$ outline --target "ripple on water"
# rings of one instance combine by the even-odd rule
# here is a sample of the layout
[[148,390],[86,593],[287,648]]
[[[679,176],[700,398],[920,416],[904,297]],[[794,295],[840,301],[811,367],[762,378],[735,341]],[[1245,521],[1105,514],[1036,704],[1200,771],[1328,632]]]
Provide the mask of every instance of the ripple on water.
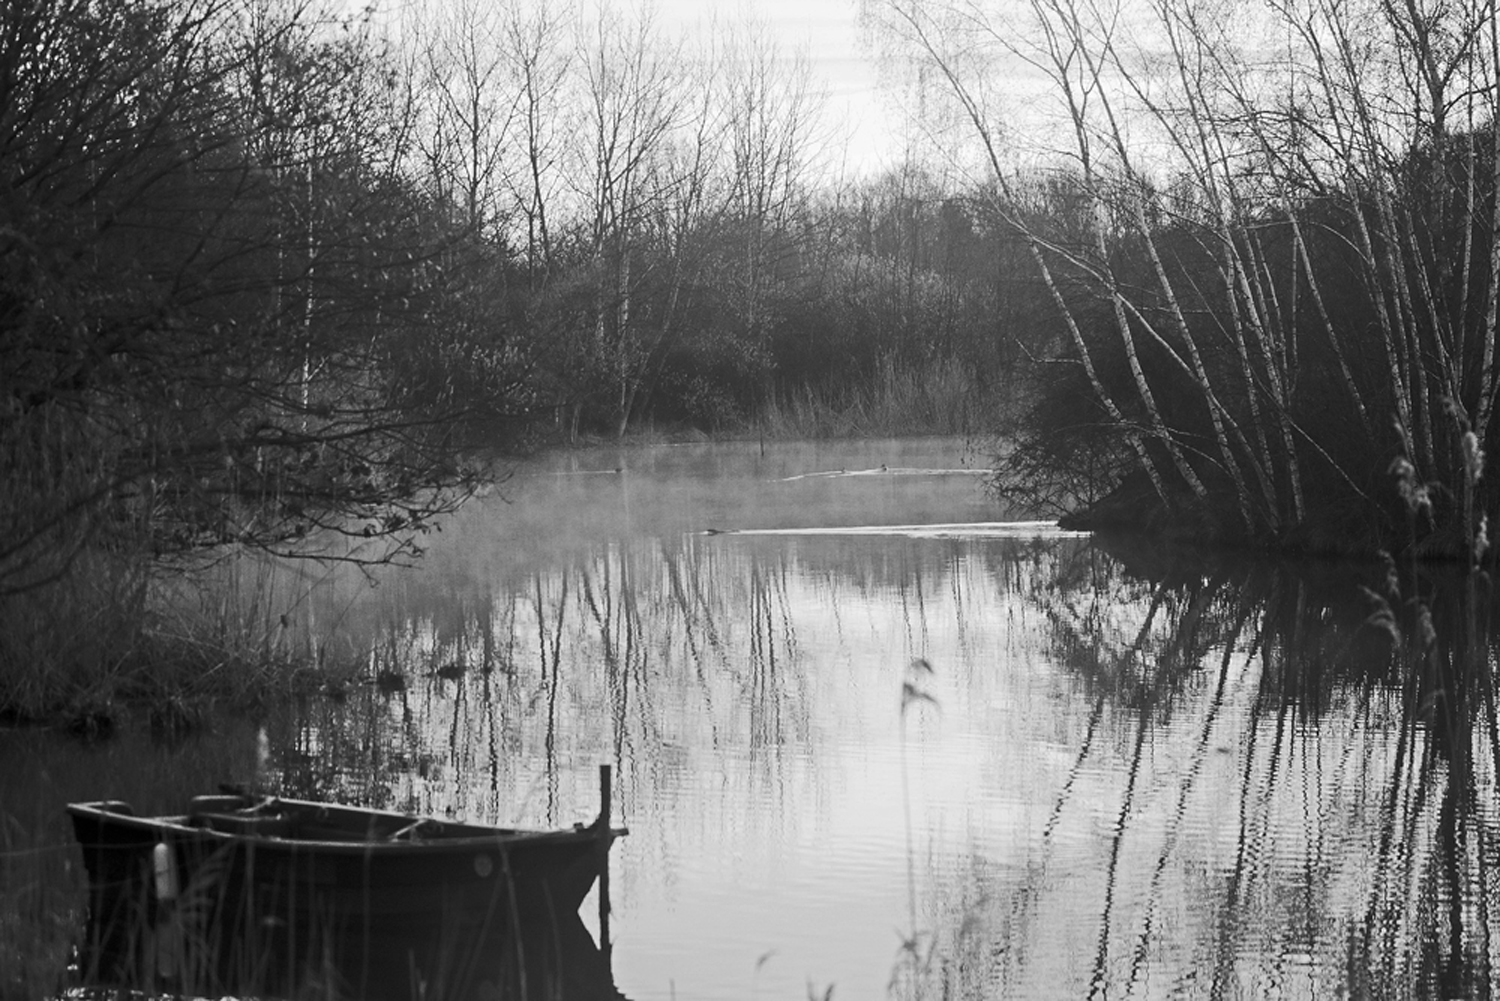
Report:
[[[494,814],[576,818],[594,809],[592,781],[578,778],[603,759],[617,763],[618,815],[633,831],[615,850],[615,970],[623,993],[637,999],[799,998],[833,983],[836,998],[884,998],[902,934],[921,931],[956,998],[1337,996],[1338,990],[1411,996],[1429,972],[1480,966],[1500,852],[1490,752],[1475,753],[1471,796],[1445,801],[1449,752],[1430,745],[1422,704],[1356,661],[1368,612],[1348,573],[1326,588],[1303,568],[1221,565],[1155,553],[1139,573],[1098,545],[997,509],[954,441],[586,450],[552,457],[446,525],[421,572],[372,591],[362,579],[310,602],[332,648],[370,651],[371,670],[399,660],[413,683],[366,710],[358,692],[338,711],[311,710],[276,733],[268,782],[337,778],[348,794],[454,804]],[[457,680],[430,676],[451,663],[506,665]],[[1443,804],[1453,801],[1464,837],[1442,836]],[[1450,919],[1462,926],[1457,949],[1444,937]]]

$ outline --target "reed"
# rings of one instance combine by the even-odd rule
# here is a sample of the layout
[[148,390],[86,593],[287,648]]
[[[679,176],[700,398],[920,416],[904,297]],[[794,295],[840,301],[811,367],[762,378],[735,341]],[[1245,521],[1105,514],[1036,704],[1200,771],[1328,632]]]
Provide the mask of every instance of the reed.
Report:
[[882,358],[872,379],[832,386],[804,386],[768,400],[740,431],[768,438],[787,439],[881,437],[904,435],[973,435],[997,427],[1009,396],[983,384],[970,365],[956,359],[942,359],[923,366],[906,366],[889,356]]
[[108,701],[125,662],[135,648],[145,616],[149,579],[139,566],[102,557],[81,557],[66,575],[42,587],[12,595],[0,602],[0,707],[13,717],[36,718],[63,703],[81,710]]
[[36,813],[40,805],[35,801],[7,802],[0,810],[0,1001],[28,1001],[56,994],[62,985],[77,928],[82,920],[82,908],[58,889],[75,885],[72,859],[60,845],[34,837],[33,831],[54,829],[55,825],[41,822]]
[[215,719],[216,740],[162,741],[145,729],[125,729],[109,746],[72,740],[61,735],[0,730],[0,756],[8,765],[0,771],[0,1001],[30,1001],[57,996],[71,981],[70,965],[83,931],[86,904],[84,863],[63,808],[70,798],[122,798],[144,812],[163,812],[177,800],[182,788],[211,789],[218,781],[250,779],[255,769],[253,724],[241,714]]
[[155,725],[178,726],[190,722],[216,700],[238,705],[292,690],[326,661],[304,609],[315,580],[288,566],[253,556],[238,556],[193,571],[168,573],[147,561],[87,553],[64,575],[46,585],[0,599],[0,717],[13,722],[62,724],[89,736],[103,736],[116,714],[133,709],[143,710]]

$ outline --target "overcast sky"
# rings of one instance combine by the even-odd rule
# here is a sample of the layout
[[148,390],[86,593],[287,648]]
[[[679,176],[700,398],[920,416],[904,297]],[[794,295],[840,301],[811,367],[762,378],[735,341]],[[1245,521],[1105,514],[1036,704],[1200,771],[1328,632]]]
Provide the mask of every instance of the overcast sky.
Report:
[[788,59],[799,47],[805,50],[811,62],[816,85],[827,89],[827,112],[833,127],[849,134],[849,169],[860,174],[872,174],[895,161],[900,145],[894,115],[888,113],[888,103],[879,90],[876,65],[861,42],[856,0],[658,0],[658,10],[667,24],[701,30],[716,10],[724,18],[734,19],[746,12],[769,27]]

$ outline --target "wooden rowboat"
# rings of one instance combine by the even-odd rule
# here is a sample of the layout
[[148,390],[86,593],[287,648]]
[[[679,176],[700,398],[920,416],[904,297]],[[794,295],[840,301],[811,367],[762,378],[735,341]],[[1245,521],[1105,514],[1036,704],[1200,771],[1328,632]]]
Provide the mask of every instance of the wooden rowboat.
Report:
[[601,769],[604,805],[594,823],[557,830],[524,830],[490,827],[328,803],[235,795],[197,796],[182,815],[138,817],[125,802],[72,803],[68,808],[89,878],[89,917],[84,976],[94,983],[199,992],[297,992],[311,982],[346,997],[465,997],[490,993],[526,967],[526,953],[580,940],[579,906],[597,879],[601,882],[601,916],[607,921],[607,855],[614,839],[628,832],[608,825],[608,769]]

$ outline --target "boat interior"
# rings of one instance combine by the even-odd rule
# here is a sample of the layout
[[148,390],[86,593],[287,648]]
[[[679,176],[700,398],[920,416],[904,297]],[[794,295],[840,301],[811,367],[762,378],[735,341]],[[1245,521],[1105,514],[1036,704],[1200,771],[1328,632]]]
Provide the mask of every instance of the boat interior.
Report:
[[233,835],[289,838],[321,841],[376,842],[429,841],[520,833],[479,826],[322,803],[303,803],[271,797],[259,798],[231,795],[194,797],[184,822],[188,825]]

